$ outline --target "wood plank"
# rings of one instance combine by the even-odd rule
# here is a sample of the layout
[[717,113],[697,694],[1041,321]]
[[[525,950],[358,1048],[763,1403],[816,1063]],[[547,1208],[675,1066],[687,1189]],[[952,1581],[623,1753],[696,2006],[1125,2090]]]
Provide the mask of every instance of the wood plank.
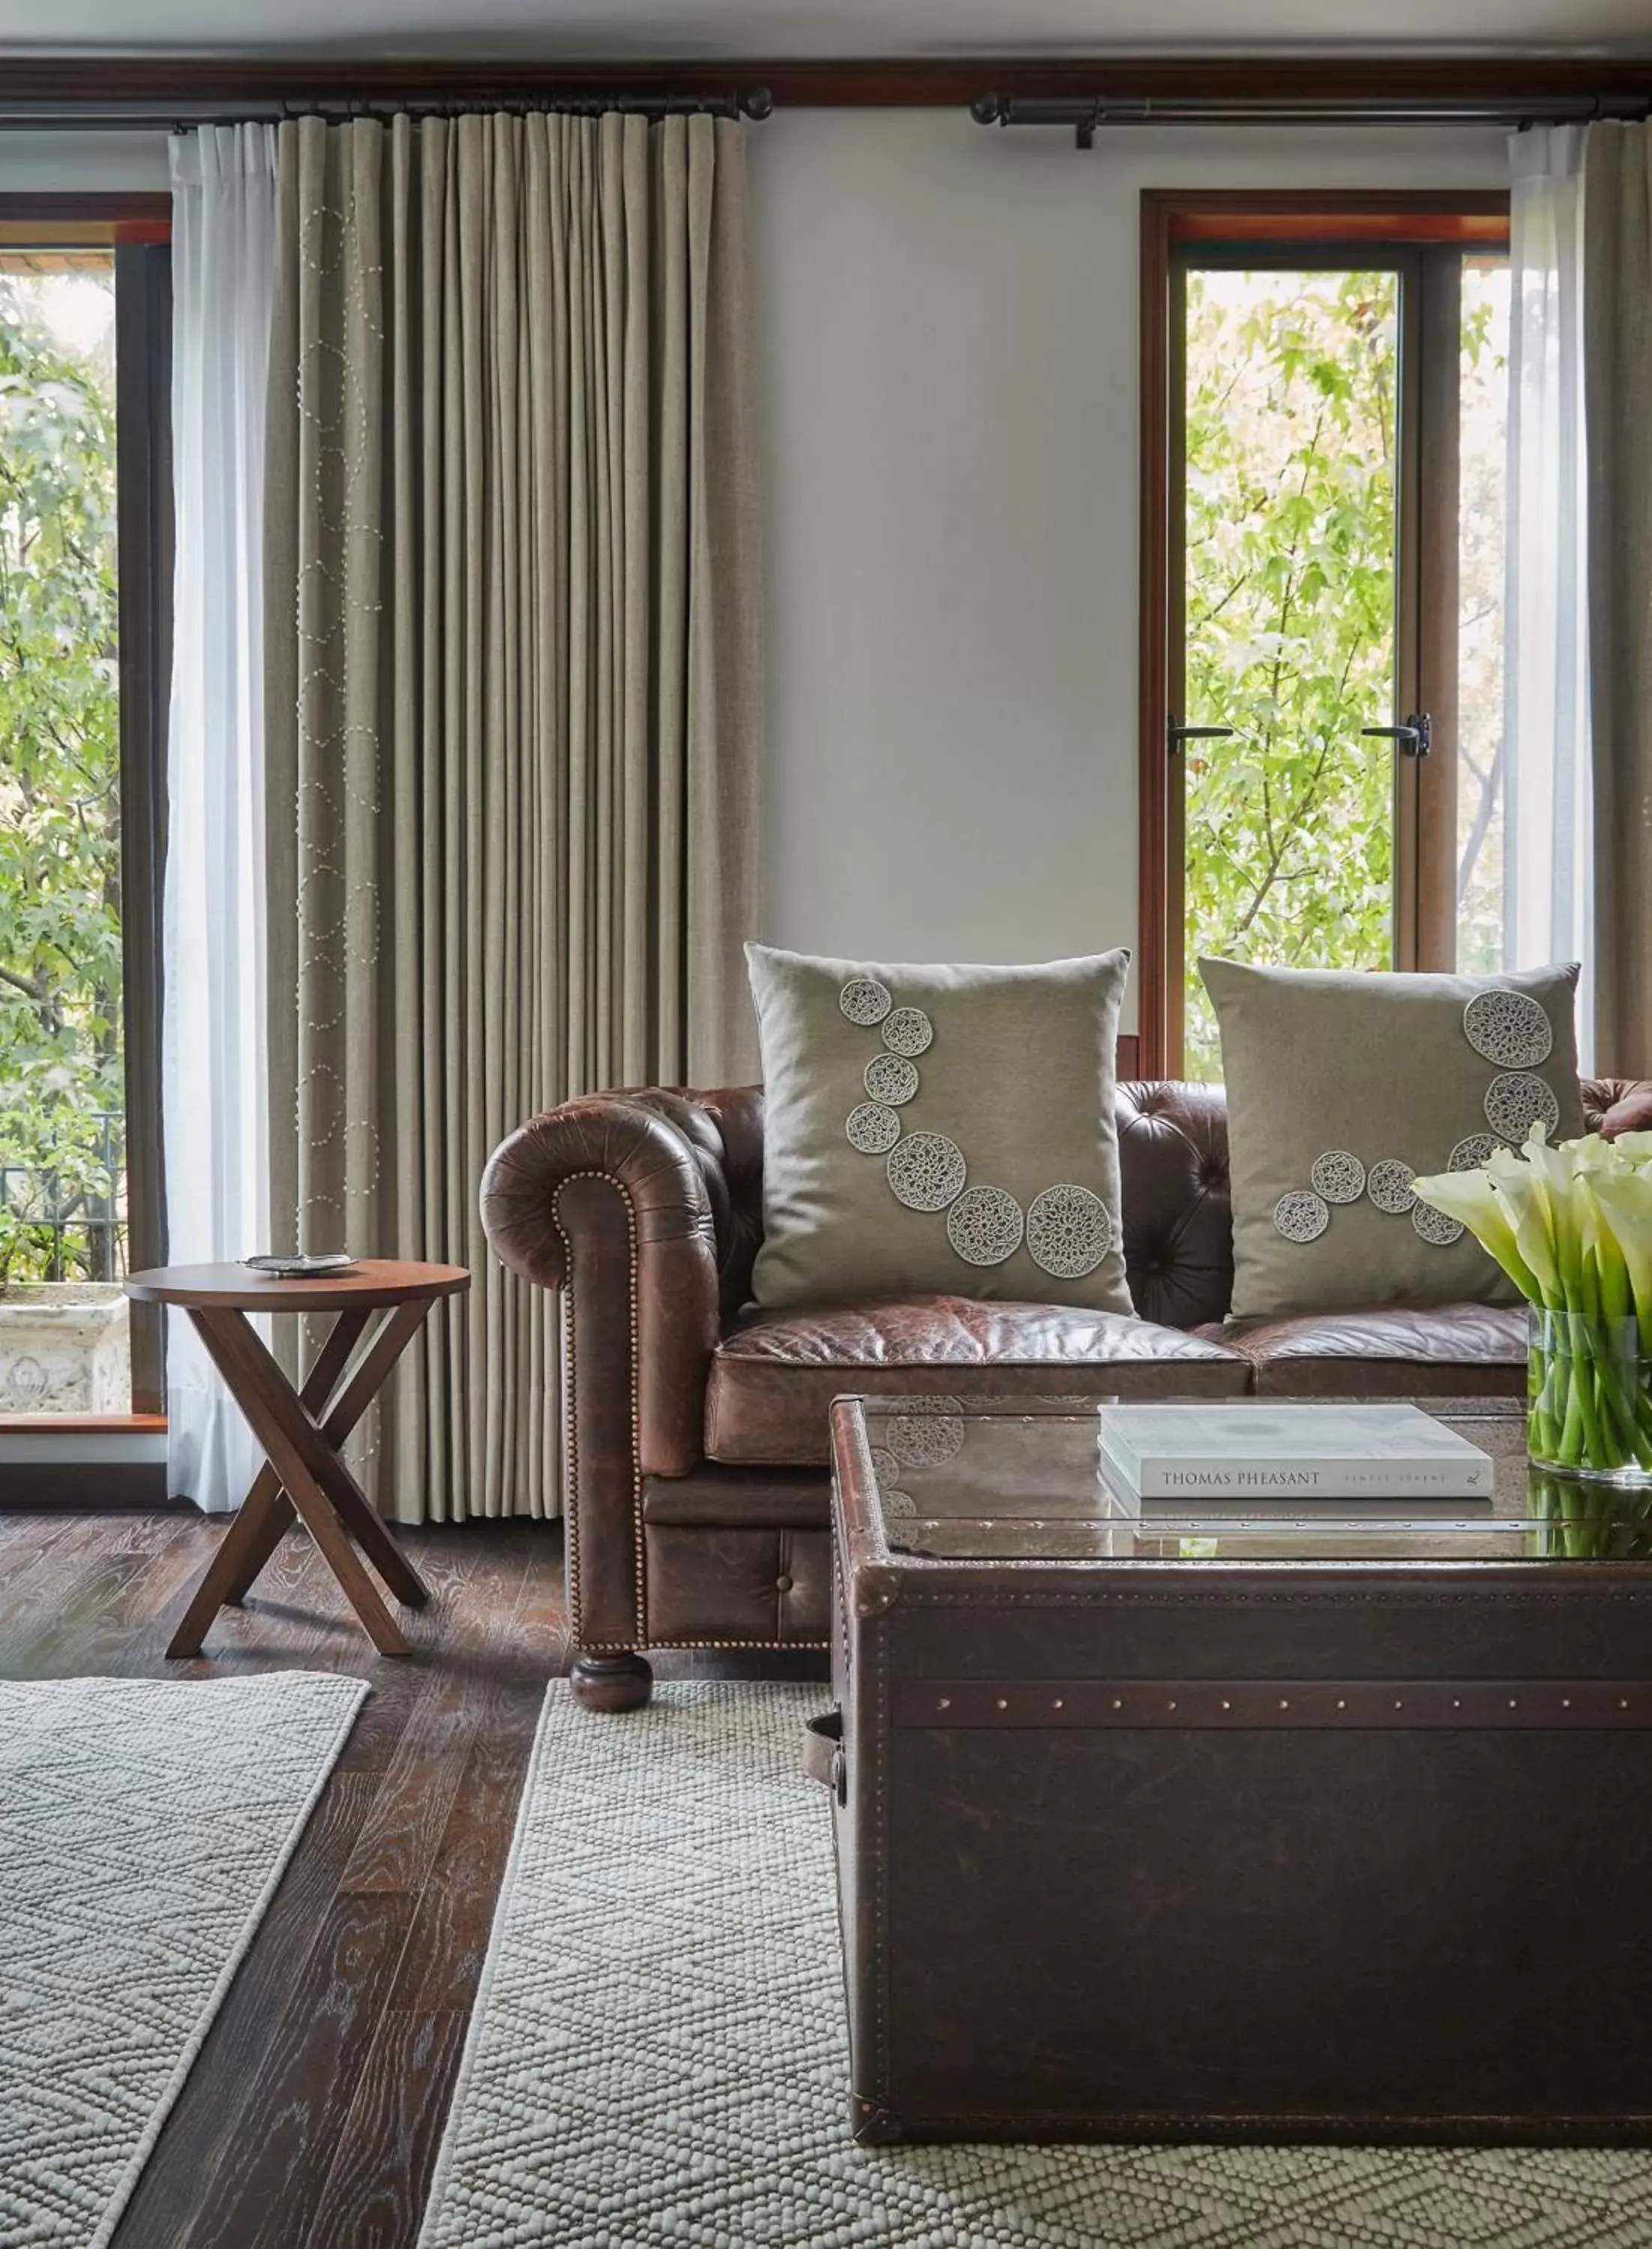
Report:
[[435,1858],[487,1705],[494,1668],[508,1655],[523,1579],[524,1562],[507,1554],[481,1572],[459,1597],[445,1596],[432,1606],[446,1613],[447,1645],[465,1661],[433,1668],[427,1689],[415,1703],[340,1886],[346,1893],[414,1893],[422,1888]]
[[164,1676],[210,1677],[301,1665],[378,1680],[375,1660],[334,1580],[307,1533],[299,1529],[287,1534],[261,1573],[258,1588],[242,1606],[225,1609],[216,1621],[209,1648],[201,1658],[165,1662]]
[[70,1675],[88,1668],[79,1661],[76,1647],[96,1630],[99,1619],[154,1554],[176,1535],[178,1519],[168,1517],[109,1517],[106,1533],[97,1523],[82,1521],[74,1536],[55,1547],[43,1569],[31,1575],[7,1620],[0,1661],[9,1676],[41,1678]]
[[566,1671],[572,1653],[561,1578],[543,1567],[545,1542],[555,1536],[552,1526],[524,1526],[519,1533],[528,1564],[511,1629],[508,1657],[490,1668],[493,1683],[479,1720],[474,1748],[419,1903],[390,2005],[415,2011],[469,2010],[473,2002],[491,1931],[494,1907],[512,1840],[524,1778],[549,1682]]
[[[321,1916],[312,1947],[263,2022],[263,2051],[247,2097],[248,2144],[228,2150],[189,2231],[177,2239],[176,2249],[293,2249],[313,2239],[312,2220],[370,2047],[411,1917],[411,1901],[403,1895],[334,1895]],[[117,2234],[115,2249],[128,2249]]]
[[541,1697],[526,1694],[514,1699],[510,1715],[478,1739],[415,1916],[393,1994],[393,2004],[426,2009],[439,2006],[468,2011],[474,2001],[489,1942],[499,1887],[508,1858]]
[[467,2025],[467,2012],[416,2013],[394,2008],[383,2014],[338,2137],[338,2149],[311,2223],[308,2239],[314,2244],[359,2245],[360,2249],[400,2249],[415,2243],[463,2049]]
[[476,1715],[462,1684],[441,1674],[437,1691],[417,1702],[380,1781],[374,1805],[339,1886],[345,1894],[412,1895],[422,1888],[449,1817],[475,1741]]
[[335,1773],[320,1799],[270,1909],[228,1993],[116,2232],[113,2249],[180,2249],[193,2224],[216,2200],[219,2169],[234,2170],[262,2137],[264,2121],[248,2108],[265,2061],[270,2028],[319,1939],[322,1922],[373,1794],[371,1778]]
[[39,1566],[51,1548],[79,1534],[84,1527],[79,1517],[61,1512],[48,1513],[31,1510],[0,1511],[0,1632],[3,1632],[6,1617],[18,1598],[25,1573]]
[[86,1625],[60,1658],[63,1668],[77,1675],[133,1674],[127,1668],[135,1661],[147,1671],[161,1656],[166,1620],[199,1568],[199,1552],[195,1540],[186,1533],[149,1555],[137,1558],[122,1585]]

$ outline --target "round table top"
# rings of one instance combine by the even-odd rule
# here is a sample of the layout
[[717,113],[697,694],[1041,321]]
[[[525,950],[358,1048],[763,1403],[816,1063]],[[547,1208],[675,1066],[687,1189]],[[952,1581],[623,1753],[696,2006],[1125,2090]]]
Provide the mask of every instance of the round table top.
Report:
[[236,1262],[177,1266],[133,1272],[123,1283],[127,1295],[139,1301],[203,1309],[300,1312],[370,1309],[458,1294],[469,1289],[471,1276],[463,1267],[403,1261],[360,1260],[348,1271],[309,1278],[266,1276]]

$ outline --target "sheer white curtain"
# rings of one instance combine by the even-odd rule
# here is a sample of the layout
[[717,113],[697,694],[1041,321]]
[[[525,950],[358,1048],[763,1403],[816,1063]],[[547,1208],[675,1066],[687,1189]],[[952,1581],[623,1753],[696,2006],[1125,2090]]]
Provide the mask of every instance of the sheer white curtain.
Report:
[[[162,1089],[169,1263],[234,1260],[268,1245],[262,609],[265,396],[274,272],[277,141],[273,126],[197,128],[171,141],[174,214],[173,448],[176,537],[174,641],[168,774],[169,808],[165,898]],[[168,1338],[169,1489],[216,1512],[238,1505],[261,1456],[186,1320],[174,1314]]]
[[1512,969],[1574,958],[1585,964],[1577,1014],[1580,1055],[1587,1069],[1593,1048],[1593,903],[1583,334],[1582,128],[1529,129],[1511,138],[1511,286],[1505,675],[1504,925],[1505,966]]

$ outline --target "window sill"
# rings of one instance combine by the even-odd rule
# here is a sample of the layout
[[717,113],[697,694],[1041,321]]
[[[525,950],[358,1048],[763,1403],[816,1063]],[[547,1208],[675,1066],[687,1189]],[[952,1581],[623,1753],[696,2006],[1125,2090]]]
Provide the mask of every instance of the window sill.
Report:
[[60,1435],[65,1437],[90,1433],[102,1434],[121,1433],[164,1435],[168,1427],[166,1415],[143,1413],[94,1415],[0,1413],[0,1438],[14,1435]]
[[168,1504],[167,1420],[160,1415],[62,1416],[0,1414],[0,1510],[68,1510],[77,1511],[163,1508]]

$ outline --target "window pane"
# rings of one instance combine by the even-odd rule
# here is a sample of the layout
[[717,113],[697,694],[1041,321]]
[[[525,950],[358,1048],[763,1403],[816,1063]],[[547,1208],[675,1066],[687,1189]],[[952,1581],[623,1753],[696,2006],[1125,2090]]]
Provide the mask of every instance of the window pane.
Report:
[[1203,270],[1187,274],[1185,679],[1188,724],[1231,726],[1232,737],[1185,745],[1185,1061],[1189,1077],[1220,1076],[1219,1041],[1196,965],[1202,953],[1298,966],[1386,967],[1393,954],[1394,772],[1390,746],[1361,738],[1362,726],[1393,722],[1399,279],[1394,272]]
[[1465,261],[1462,276],[1462,334],[1460,371],[1460,459],[1457,887],[1458,967],[1469,973],[1492,973],[1503,968],[1503,856],[1504,603],[1510,271],[1507,260]]
[[111,252],[0,250],[0,1411],[127,1412],[130,1398],[124,1299],[124,1162],[119,795],[113,263]]

